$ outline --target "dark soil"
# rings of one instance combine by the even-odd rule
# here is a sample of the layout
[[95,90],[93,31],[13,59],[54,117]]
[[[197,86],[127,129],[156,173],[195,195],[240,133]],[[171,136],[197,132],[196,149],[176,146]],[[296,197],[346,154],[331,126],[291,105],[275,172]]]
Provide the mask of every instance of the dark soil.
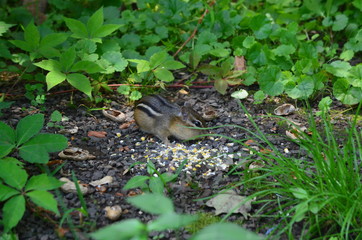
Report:
[[[241,172],[251,163],[243,160],[251,154],[241,146],[225,138],[215,136],[192,142],[182,142],[174,140],[173,146],[168,148],[158,139],[152,136],[144,139],[147,135],[139,130],[133,122],[132,107],[122,97],[112,96],[111,106],[127,114],[126,122],[129,126],[115,122],[103,116],[101,111],[88,111],[83,104],[83,95],[76,93],[70,105],[70,94],[65,94],[48,97],[43,113],[48,123],[51,112],[58,110],[70,120],[59,123],[67,129],[78,127],[78,132],[73,134],[65,133],[70,146],[86,149],[97,158],[90,160],[81,161],[67,160],[60,160],[57,154],[52,155],[51,162],[56,164],[48,165],[51,172],[64,163],[56,174],[57,178],[66,177],[70,179],[73,171],[78,180],[89,188],[89,193],[84,196],[87,206],[89,217],[82,217],[79,212],[73,211],[71,215],[76,229],[81,239],[89,239],[86,234],[114,222],[105,217],[104,210],[106,206],[120,205],[123,210],[120,220],[137,218],[144,222],[150,221],[153,217],[133,207],[125,201],[128,196],[140,193],[140,190],[124,191],[123,187],[130,178],[137,175],[148,175],[143,164],[130,168],[136,162],[145,162],[150,158],[160,172],[172,171],[178,167],[184,158],[189,158],[189,162],[175,182],[169,185],[172,194],[166,193],[173,201],[178,212],[193,214],[203,212],[214,213],[214,209],[206,206],[205,201],[194,201],[200,198],[208,197],[236,183],[242,178],[242,174],[227,174],[230,169],[239,164],[236,169]],[[212,90],[196,90],[187,95],[167,92],[165,96],[181,105],[185,102],[191,103],[196,111],[202,112],[206,106],[215,110],[218,117],[207,123],[209,127],[230,124],[235,124],[256,132],[253,126],[235,99],[221,95]],[[60,219],[43,211],[37,211],[30,206],[16,229],[20,239],[59,239],[58,224]],[[288,156],[295,157],[304,155],[296,144],[292,143],[285,135],[286,124],[276,118],[256,118],[257,126],[282,153],[288,148]],[[251,217],[262,205],[254,204],[247,220],[240,214],[231,215],[230,220],[261,234],[266,234],[279,220]],[[20,119],[39,110],[25,100],[16,102],[10,109],[6,109],[1,120],[14,127]],[[265,116],[282,104],[276,98],[258,106],[252,102],[252,97],[242,101],[253,117]],[[234,127],[220,127],[210,132],[245,141],[251,139],[267,148],[265,144],[255,139],[247,132]],[[81,204],[77,194],[59,192],[67,209],[80,208]],[[186,239],[192,235],[185,230],[180,232],[164,232],[160,239]],[[88,183],[106,176],[113,176],[113,182],[102,186],[92,187]],[[306,117],[297,113],[287,117],[307,127]],[[66,222],[60,230],[66,239],[74,239]],[[88,137],[89,131],[106,131],[106,138]],[[235,190],[246,197],[252,190],[239,186]],[[39,169],[27,164],[26,168],[29,174],[38,174]],[[44,132],[58,133],[59,128],[44,127]],[[174,155],[172,149],[177,149],[178,154]],[[296,226],[296,236],[300,233]],[[153,238],[161,233],[154,233]]]

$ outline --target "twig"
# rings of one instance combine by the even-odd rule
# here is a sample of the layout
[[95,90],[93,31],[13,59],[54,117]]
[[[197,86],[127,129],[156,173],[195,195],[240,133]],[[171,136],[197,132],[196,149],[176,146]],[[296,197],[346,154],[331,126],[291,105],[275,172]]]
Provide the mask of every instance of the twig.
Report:
[[[197,24],[195,28],[190,36],[181,46],[176,52],[173,56],[174,57],[178,55],[178,54],[191,39],[194,38],[198,30],[198,27],[202,22],[204,18],[209,11],[207,8],[199,19]],[[212,1],[209,5],[209,7],[212,7],[216,2],[217,1]]]

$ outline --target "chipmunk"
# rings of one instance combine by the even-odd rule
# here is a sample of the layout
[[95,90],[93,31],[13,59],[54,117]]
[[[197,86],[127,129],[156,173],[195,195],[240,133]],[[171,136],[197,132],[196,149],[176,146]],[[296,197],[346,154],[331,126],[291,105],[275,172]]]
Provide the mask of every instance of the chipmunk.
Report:
[[158,95],[151,95],[142,98],[136,105],[134,113],[134,117],[137,124],[142,131],[155,135],[167,145],[170,145],[168,137],[173,136],[181,140],[187,140],[205,132],[199,129],[192,129],[186,127],[206,127],[205,123],[202,117],[188,105],[181,107],[168,101],[164,98]]

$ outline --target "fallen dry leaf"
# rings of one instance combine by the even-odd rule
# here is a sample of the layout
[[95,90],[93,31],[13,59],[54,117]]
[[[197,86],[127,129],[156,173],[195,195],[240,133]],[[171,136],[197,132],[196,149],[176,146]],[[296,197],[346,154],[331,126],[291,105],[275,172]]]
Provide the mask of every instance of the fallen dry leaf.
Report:
[[103,131],[89,131],[88,133],[88,137],[93,137],[91,136],[95,137],[100,138],[105,138],[107,134],[107,132]]
[[291,104],[284,104],[278,107],[274,110],[274,114],[281,116],[289,115],[295,112],[296,110],[296,108]]
[[[224,193],[220,194],[206,202],[206,205],[210,207],[214,207],[215,209],[215,214],[218,215],[222,213],[228,213],[232,211],[234,212],[232,213],[241,213],[244,217],[246,220],[248,216],[248,214],[251,210],[251,201],[248,201],[244,203],[240,206],[240,204],[240,203],[244,201],[246,197],[238,195],[233,190],[229,190]],[[239,205],[240,207],[236,209],[234,208],[238,207]]]
[[242,71],[246,70],[246,62],[244,56],[238,57],[239,56],[235,56],[234,66],[234,70],[238,71]]

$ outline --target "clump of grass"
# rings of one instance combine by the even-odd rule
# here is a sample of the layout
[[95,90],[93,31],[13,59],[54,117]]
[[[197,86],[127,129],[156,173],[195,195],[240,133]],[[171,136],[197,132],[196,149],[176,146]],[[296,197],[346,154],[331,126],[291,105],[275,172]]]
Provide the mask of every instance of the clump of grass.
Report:
[[209,225],[220,222],[221,218],[212,214],[208,213],[201,213],[197,216],[199,217],[196,221],[189,225],[184,228],[189,232],[189,233],[194,234]]
[[[248,199],[256,197],[263,206],[257,214],[274,218],[276,223],[268,237],[274,239],[286,233],[289,239],[294,239],[293,228],[298,222],[299,228],[302,224],[304,230],[300,234],[299,239],[326,239],[334,237],[340,239],[362,239],[362,187],[361,174],[362,142],[362,130],[357,130],[356,123],[361,104],[360,104],[353,122],[340,135],[342,129],[334,129],[327,114],[322,114],[322,129],[318,128],[313,115],[309,113],[309,134],[300,133],[299,138],[295,141],[308,155],[300,158],[287,157],[274,146],[260,130],[250,115],[249,118],[257,131],[254,132],[239,126],[242,130],[247,131],[273,151],[269,153],[256,153],[258,157],[266,163],[264,167],[259,169],[259,174],[246,178],[241,178],[240,185],[253,188],[255,192]],[[239,174],[247,175],[247,170]],[[247,113],[245,107],[241,105],[242,109]],[[243,144],[238,140],[234,141]],[[271,210],[269,206],[274,206]]]

